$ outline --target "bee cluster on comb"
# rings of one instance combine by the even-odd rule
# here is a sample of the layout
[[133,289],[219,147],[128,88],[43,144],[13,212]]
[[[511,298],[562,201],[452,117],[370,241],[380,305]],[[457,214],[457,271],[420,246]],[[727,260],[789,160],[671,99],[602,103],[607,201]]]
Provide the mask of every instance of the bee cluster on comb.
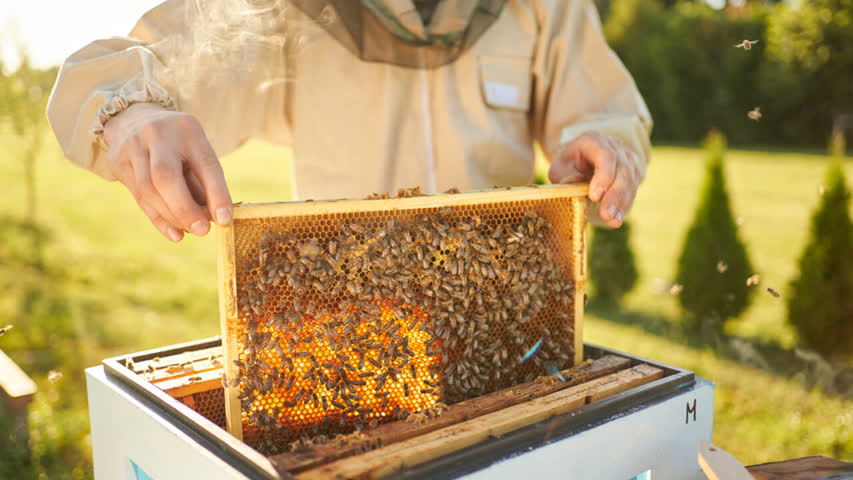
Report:
[[[441,402],[452,404],[541,376],[545,363],[569,366],[574,355],[574,282],[567,256],[554,254],[559,239],[550,222],[537,212],[536,203],[512,205],[508,214],[469,207],[418,209],[409,213],[349,214],[303,222],[292,219],[285,225],[261,221],[253,226],[264,230],[255,236],[235,237],[235,250],[245,252],[245,261],[237,272],[237,301],[242,326],[236,332],[239,345],[234,378],[247,442],[270,454],[297,440],[332,436],[427,412]],[[542,344],[534,356],[524,355],[538,339]]]

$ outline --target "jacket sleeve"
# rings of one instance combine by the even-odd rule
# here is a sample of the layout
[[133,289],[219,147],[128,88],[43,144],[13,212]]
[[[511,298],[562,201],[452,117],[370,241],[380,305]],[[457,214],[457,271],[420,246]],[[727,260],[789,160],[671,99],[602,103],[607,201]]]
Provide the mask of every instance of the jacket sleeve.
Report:
[[540,31],[534,59],[534,134],[550,160],[568,143],[584,132],[595,130],[622,140],[637,156],[640,171],[644,178],[650,155],[651,116],[632,78],[619,59],[606,43],[597,11],[591,0],[548,1],[548,7],[542,1],[536,11]]
[[183,0],[169,0],[145,14],[128,36],[95,41],[75,53],[62,65],[48,105],[48,119],[62,150],[71,161],[108,179],[112,179],[105,162],[106,146],[103,140],[103,126],[110,118],[134,103],[147,102],[192,114],[197,117],[217,154],[224,155],[235,149],[250,137],[259,137],[285,145],[290,143],[284,103],[284,57],[281,46],[271,42],[243,42],[238,50],[214,51],[209,47],[218,43],[210,41],[221,26],[207,25],[184,6],[194,4]]

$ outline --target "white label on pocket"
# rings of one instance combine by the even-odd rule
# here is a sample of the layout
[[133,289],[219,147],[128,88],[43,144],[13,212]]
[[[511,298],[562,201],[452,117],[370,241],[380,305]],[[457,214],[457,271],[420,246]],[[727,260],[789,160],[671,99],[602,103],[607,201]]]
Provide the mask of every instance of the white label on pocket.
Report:
[[487,100],[488,100],[490,104],[497,106],[514,107],[518,106],[519,88],[516,86],[502,83],[492,82],[485,82]]

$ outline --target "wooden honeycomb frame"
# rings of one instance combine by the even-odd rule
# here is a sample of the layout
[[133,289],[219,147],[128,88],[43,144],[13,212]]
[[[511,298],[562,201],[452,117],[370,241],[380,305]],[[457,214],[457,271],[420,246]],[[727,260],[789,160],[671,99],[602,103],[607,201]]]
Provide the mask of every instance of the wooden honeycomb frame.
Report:
[[238,282],[241,261],[235,250],[235,236],[240,237],[241,222],[262,219],[313,218],[350,218],[355,215],[383,212],[391,217],[410,215],[414,212],[434,211],[444,208],[467,208],[487,210],[495,205],[519,204],[528,208],[541,202],[565,200],[570,220],[556,230],[570,236],[570,242],[559,247],[568,260],[565,264],[571,267],[568,273],[574,283],[574,295],[572,309],[574,356],[574,364],[580,363],[583,355],[582,332],[586,253],[585,222],[587,185],[570,185],[568,186],[528,187],[404,198],[319,202],[295,202],[275,204],[239,205],[235,207],[234,222],[231,226],[217,229],[219,269],[218,280],[225,370],[228,383],[225,393],[227,431],[241,440],[244,436],[243,414],[239,397],[239,386],[232,384],[238,370],[233,360],[240,358],[240,347],[234,328],[247,321],[240,316]]

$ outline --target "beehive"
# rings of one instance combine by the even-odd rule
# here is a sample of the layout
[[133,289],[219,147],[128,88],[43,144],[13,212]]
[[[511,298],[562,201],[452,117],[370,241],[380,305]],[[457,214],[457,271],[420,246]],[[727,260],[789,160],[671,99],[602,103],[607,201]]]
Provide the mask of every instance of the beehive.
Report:
[[421,412],[439,402],[453,403],[533,379],[551,368],[562,369],[582,359],[581,323],[583,306],[586,185],[502,189],[427,196],[235,206],[233,225],[218,229],[219,282],[226,375],[226,417],[229,432],[267,453],[278,451],[294,440],[344,433]]

